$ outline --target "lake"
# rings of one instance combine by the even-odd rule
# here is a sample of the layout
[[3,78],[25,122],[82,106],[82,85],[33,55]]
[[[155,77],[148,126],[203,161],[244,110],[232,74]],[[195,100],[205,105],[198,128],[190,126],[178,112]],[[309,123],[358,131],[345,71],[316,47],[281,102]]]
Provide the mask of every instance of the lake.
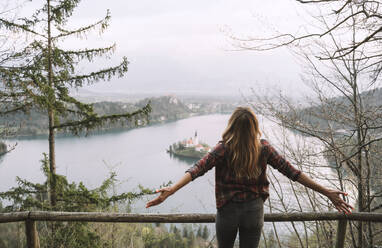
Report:
[[[118,192],[138,190],[136,185],[140,184],[146,187],[155,188],[164,183],[170,181],[174,182],[183,175],[186,170],[193,165],[192,161],[185,161],[172,157],[165,151],[173,143],[194,136],[196,130],[200,140],[212,146],[218,142],[230,115],[208,115],[194,117],[160,125],[156,125],[125,131],[94,135],[87,137],[61,137],[56,139],[56,154],[57,173],[67,176],[68,180],[77,182],[81,181],[90,188],[98,186],[109,174],[111,170],[115,171],[121,184],[117,186]],[[7,141],[11,144],[17,142],[16,149],[3,157],[0,163],[0,191],[5,191],[16,185],[15,180],[16,176],[34,182],[42,182],[43,178],[40,161],[43,157],[43,152],[48,153],[48,140],[42,139],[24,139]],[[168,199],[165,204],[147,210],[143,208],[144,200],[136,203],[133,210],[139,212],[215,212],[214,191],[214,174],[212,171],[198,179]]]
[[[194,162],[181,160],[170,156],[165,150],[173,143],[194,136],[196,130],[200,140],[212,146],[219,141],[229,119],[229,115],[215,114],[188,118],[174,122],[151,126],[125,131],[107,133],[85,137],[61,137],[56,139],[57,161],[57,173],[67,176],[69,181],[82,182],[88,187],[93,188],[98,186],[109,175],[111,170],[115,171],[120,182],[117,188],[118,193],[135,190],[139,184],[151,188],[155,188],[171,180],[173,182],[177,181]],[[47,139],[24,139],[7,141],[11,144],[17,142],[16,149],[3,157],[0,163],[0,191],[5,191],[16,185],[15,180],[16,176],[34,182],[42,182],[43,178],[41,167],[42,154],[48,152],[48,144]],[[214,182],[214,171],[212,170],[203,176],[192,182],[176,194],[170,197],[164,204],[148,209],[144,208],[145,202],[154,196],[146,197],[133,205],[133,212],[150,213],[162,212],[183,213],[215,213]],[[258,117],[267,139],[273,144],[279,145],[285,141],[279,137],[287,137],[296,146],[301,140],[310,144],[314,143],[312,138],[302,137],[282,128],[264,118]],[[320,168],[321,174],[328,175],[333,173],[329,168]],[[290,188],[289,182],[286,178],[281,176],[279,180]],[[321,158],[316,158],[321,164],[327,163]],[[271,192],[271,198],[275,197],[275,192]],[[294,200],[291,196],[291,204],[295,205]],[[280,135],[282,132],[285,136]]]

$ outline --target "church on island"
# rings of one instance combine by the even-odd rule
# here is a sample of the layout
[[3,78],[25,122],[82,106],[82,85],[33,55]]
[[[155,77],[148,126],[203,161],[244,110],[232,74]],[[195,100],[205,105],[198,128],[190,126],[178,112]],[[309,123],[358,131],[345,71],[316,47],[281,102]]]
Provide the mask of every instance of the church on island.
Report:
[[193,148],[197,151],[201,151],[205,150],[205,148],[201,143],[200,145],[199,140],[197,135],[197,131],[195,131],[195,133],[194,137],[191,137],[187,140],[182,141],[182,143],[185,147],[189,148]]
[[170,153],[171,154],[176,155],[184,157],[200,158],[207,154],[211,149],[207,144],[200,142],[198,136],[197,131],[195,131],[195,133],[194,137],[191,137],[182,141],[175,143],[168,148],[170,149],[166,151]]

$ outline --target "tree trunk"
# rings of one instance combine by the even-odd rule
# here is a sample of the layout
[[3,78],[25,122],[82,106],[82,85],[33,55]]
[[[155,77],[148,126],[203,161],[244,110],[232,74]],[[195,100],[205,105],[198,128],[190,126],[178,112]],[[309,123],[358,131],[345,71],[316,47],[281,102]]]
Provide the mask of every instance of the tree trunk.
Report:
[[48,113],[49,115],[49,156],[50,176],[50,192],[51,200],[50,198],[51,204],[51,208],[52,206],[53,210],[56,205],[56,199],[57,201],[56,192],[56,174],[55,153],[55,132],[53,128],[52,128],[54,124],[54,112],[50,109]]
[[[48,68],[48,86],[49,84],[48,93],[48,100],[49,98],[48,107],[49,129],[49,157],[50,191],[50,201],[51,207],[54,211],[56,208],[57,199],[56,176],[55,150],[55,132],[54,128],[55,118],[54,106],[55,98],[54,86],[53,77],[52,54],[52,49],[51,26],[51,11],[50,0],[47,0],[47,14],[48,34],[47,38],[48,48],[47,54]],[[52,248],[56,246],[55,236],[56,230],[56,225],[53,221],[51,224],[52,240],[51,246]]]
[[49,125],[49,155],[50,177],[50,184],[51,206],[53,209],[56,205],[56,175],[55,152],[55,139],[54,120],[55,114],[54,116],[54,111],[53,106],[51,106],[54,102],[53,78],[52,55],[52,50],[51,27],[51,19],[50,0],[47,0],[47,5],[48,9],[47,11],[48,33],[47,41],[48,43],[48,73],[49,95],[50,105],[48,109]]

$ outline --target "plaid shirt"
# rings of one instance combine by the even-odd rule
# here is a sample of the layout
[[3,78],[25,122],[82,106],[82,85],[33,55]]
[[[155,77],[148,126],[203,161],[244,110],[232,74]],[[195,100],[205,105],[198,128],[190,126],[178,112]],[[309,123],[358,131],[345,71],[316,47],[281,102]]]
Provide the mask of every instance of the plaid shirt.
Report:
[[301,171],[295,168],[269,144],[266,140],[262,139],[261,142],[262,145],[261,152],[259,159],[259,165],[262,169],[262,172],[257,180],[244,178],[236,179],[228,166],[227,150],[224,144],[220,142],[206,155],[201,159],[192,167],[186,171],[190,173],[193,180],[200,176],[204,175],[207,171],[215,167],[215,185],[216,207],[220,208],[229,201],[248,201],[260,196],[265,201],[269,195],[269,182],[266,175],[267,163],[279,171],[290,179],[296,181],[300,175]]

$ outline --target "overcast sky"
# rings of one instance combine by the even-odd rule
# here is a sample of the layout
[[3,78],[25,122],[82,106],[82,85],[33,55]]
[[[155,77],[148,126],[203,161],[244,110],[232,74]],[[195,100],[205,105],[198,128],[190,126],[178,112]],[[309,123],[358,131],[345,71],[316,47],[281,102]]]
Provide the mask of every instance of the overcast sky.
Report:
[[[246,92],[251,88],[264,87],[269,84],[295,96],[303,87],[299,76],[300,68],[295,59],[285,48],[269,52],[232,51],[231,41],[225,31],[229,30],[238,35],[270,35],[276,30],[294,31],[299,29],[303,21],[299,14],[299,5],[293,0],[192,0],[83,0],[69,23],[70,26],[79,26],[92,23],[105,15],[108,8],[111,12],[112,20],[109,28],[101,37],[95,32],[82,41],[67,40],[66,46],[85,47],[94,47],[106,45],[116,42],[117,46],[116,52],[110,61],[101,60],[90,67],[86,65],[83,69],[107,67],[117,63],[122,56],[126,56],[130,62],[129,71],[123,79],[114,79],[108,83],[100,83],[87,89],[95,91],[133,93],[152,92],[161,94],[165,93],[190,92],[224,94],[237,94],[241,91]],[[32,9],[32,4],[25,4],[25,10]]]

